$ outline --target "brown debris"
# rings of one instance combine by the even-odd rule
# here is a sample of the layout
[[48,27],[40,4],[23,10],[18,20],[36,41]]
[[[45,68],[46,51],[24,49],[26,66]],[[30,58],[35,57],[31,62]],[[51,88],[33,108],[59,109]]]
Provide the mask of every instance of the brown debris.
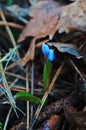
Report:
[[20,122],[20,123],[12,127],[10,130],[26,130],[26,123],[24,122]]
[[57,130],[62,126],[60,126],[62,121],[62,117],[58,115],[54,114],[52,114],[51,117],[42,123],[42,127],[41,125],[39,129],[38,127],[38,130],[42,130],[46,129],[51,130]]
[[64,101],[64,113],[66,118],[70,125],[71,124],[73,126],[79,127],[82,128],[86,128],[86,112],[83,111],[79,112],[71,105],[69,103],[65,103]]
[[52,114],[50,118],[50,119],[47,120],[47,121],[49,124],[49,130],[58,130],[60,128],[61,122],[61,116],[54,114]]
[[52,104],[47,106],[44,110],[45,111],[41,113],[37,120],[36,124],[38,124],[47,118],[51,118],[49,117],[54,113],[55,114],[56,113],[60,113],[58,112],[62,111],[63,107],[63,99],[62,99],[60,100],[59,100],[54,103],[52,103]]
[[69,122],[70,125],[78,128],[86,128],[86,122],[85,124],[86,120],[86,112],[82,111],[77,111],[77,109],[73,107],[76,105],[77,107],[77,103],[78,104],[82,101],[83,93],[80,95],[79,93],[77,94],[78,93],[74,93],[67,98],[62,99],[57,101],[53,103],[50,103],[52,104],[47,106],[47,108],[46,106],[43,112],[42,111],[38,118],[36,122],[36,126],[39,126],[40,122],[41,123],[47,119],[49,119],[50,122],[51,120],[50,121],[51,117],[53,118],[52,114],[53,115],[54,114],[58,116],[57,114],[61,115],[59,116],[63,115],[63,110],[64,112],[64,117],[66,118],[67,122]]

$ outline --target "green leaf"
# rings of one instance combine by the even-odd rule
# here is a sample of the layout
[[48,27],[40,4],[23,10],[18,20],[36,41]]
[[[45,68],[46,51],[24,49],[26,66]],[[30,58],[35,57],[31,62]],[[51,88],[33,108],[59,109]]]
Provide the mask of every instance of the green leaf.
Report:
[[2,128],[3,126],[1,122],[0,123],[0,130],[4,129]]
[[46,58],[45,64],[44,65],[43,76],[44,88],[45,92],[49,84],[50,75],[51,69],[51,62]]
[[0,125],[0,130],[2,130],[2,127]]
[[7,6],[9,6],[13,4],[13,0],[7,0],[5,4]]
[[0,121],[0,126],[3,126],[1,122]]
[[14,97],[15,99],[19,99],[32,102],[33,103],[39,105],[41,101],[41,99],[35,96],[34,96],[31,94],[27,92],[18,92]]

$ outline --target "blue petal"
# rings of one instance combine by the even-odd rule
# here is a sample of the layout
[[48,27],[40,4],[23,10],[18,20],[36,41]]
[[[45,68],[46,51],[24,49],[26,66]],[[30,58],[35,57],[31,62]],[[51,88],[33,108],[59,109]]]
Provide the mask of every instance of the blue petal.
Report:
[[42,53],[47,56],[49,54],[49,50],[50,50],[48,45],[44,43],[42,45]]
[[52,62],[55,58],[54,50],[50,49],[49,52],[48,56],[48,60]]

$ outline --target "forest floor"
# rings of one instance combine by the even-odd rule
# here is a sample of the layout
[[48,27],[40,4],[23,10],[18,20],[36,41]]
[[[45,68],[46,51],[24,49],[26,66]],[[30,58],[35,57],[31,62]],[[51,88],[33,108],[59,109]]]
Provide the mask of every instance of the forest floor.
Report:
[[75,1],[67,0],[60,1],[58,0],[15,0],[1,0],[0,3],[0,130],[86,130],[86,0],[73,0]]

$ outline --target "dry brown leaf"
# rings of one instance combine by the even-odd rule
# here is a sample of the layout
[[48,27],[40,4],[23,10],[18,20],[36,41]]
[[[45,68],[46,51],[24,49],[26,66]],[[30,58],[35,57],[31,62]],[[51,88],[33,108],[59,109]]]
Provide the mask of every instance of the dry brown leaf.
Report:
[[[57,6],[58,7],[62,5],[61,3],[57,3],[56,1],[56,3],[50,0],[51,1],[47,0],[45,1],[40,1],[36,3],[38,4],[34,4],[29,10],[29,15],[32,17],[45,17],[43,18],[48,17],[49,17],[53,14],[55,14],[58,10]],[[50,12],[50,10],[51,10],[51,11]]]
[[45,37],[48,35],[54,35],[57,30],[58,29],[60,33],[65,32],[63,31],[68,32],[72,29],[83,30],[81,31],[86,31],[86,0],[78,0],[68,5],[64,6],[58,6],[55,2],[51,1],[41,1],[37,3],[38,4],[31,7],[29,14],[30,16],[34,16],[33,17],[28,23],[21,34],[18,40],[18,42],[24,41],[26,37],[30,36],[34,37],[31,43],[30,42],[30,47],[27,52],[23,59],[20,60],[20,65],[24,66],[29,60],[33,60],[34,59],[35,43],[37,39]]
[[[31,43],[30,42],[30,47],[27,52],[23,59],[22,58],[19,62],[20,65],[24,66],[29,60],[33,60],[34,58],[35,45],[35,41],[40,38],[46,37],[48,35],[54,35],[55,31],[56,33],[57,28],[57,26],[56,28],[58,22],[59,14],[61,8],[59,8],[61,7],[57,8],[58,6],[55,2],[49,1],[39,1],[37,5],[33,6],[30,12],[30,16],[31,15],[35,17],[30,20],[21,34],[18,40],[18,42],[19,42],[23,41],[26,37],[31,36],[33,36],[34,37]],[[35,9],[35,10],[37,12],[31,11]],[[57,14],[58,11],[58,16]],[[36,8],[37,6],[37,10]],[[39,7],[41,8],[38,8]]]
[[[29,15],[33,17],[28,23],[23,31],[20,36],[18,40],[18,42],[20,42],[24,40],[27,36],[30,36],[37,37],[36,39],[38,38],[45,37],[45,36],[53,33],[54,34],[56,30],[55,29],[56,26],[58,22],[58,18],[60,11],[61,8],[59,7],[58,9],[58,5],[54,2],[50,1],[39,1],[39,2],[30,8]],[[57,13],[58,11],[58,15]]]
[[44,37],[51,34],[54,34],[56,30],[56,28],[58,21],[58,16],[55,14],[54,13],[51,17],[43,18],[38,17],[40,18],[34,18],[30,20],[21,34],[18,40],[18,42],[20,42],[24,40],[25,40],[26,37],[31,36],[35,37],[36,39]]
[[47,44],[52,47],[54,46],[59,52],[66,54],[70,54],[72,56],[76,57],[78,59],[84,58],[83,57],[80,53],[78,49],[75,45],[71,44],[66,43],[68,44],[64,43],[59,42],[61,43],[57,42],[48,42]]
[[64,31],[68,33],[71,29],[75,29],[83,31],[86,31],[86,0],[79,0],[71,4],[64,7],[63,8],[61,14],[60,19],[58,23],[58,29],[61,31],[59,32],[64,32]]
[[[34,37],[31,43],[30,42],[30,47],[27,52],[23,59],[22,58],[20,62],[19,60],[19,64],[23,66],[30,60],[33,60],[34,58],[35,44],[36,40],[40,38],[45,37],[50,34],[50,35],[54,35],[54,34],[56,31],[56,26],[58,21],[58,17],[57,19],[56,15],[53,16],[48,19],[44,21],[41,21],[41,19],[39,23],[39,19],[37,19],[35,18],[30,21],[30,23],[28,23],[22,34],[21,34],[19,39],[18,42],[19,42],[25,39],[26,36],[34,36]],[[31,26],[30,24],[31,22]],[[28,33],[26,33],[27,31]],[[28,31],[29,29],[29,32]]]

